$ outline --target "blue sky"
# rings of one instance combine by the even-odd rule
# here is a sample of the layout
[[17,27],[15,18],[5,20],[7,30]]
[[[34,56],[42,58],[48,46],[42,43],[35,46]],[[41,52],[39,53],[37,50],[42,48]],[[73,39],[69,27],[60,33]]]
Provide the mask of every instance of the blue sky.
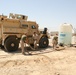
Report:
[[60,24],[67,23],[69,23],[73,25],[73,27],[76,27],[76,0],[0,0],[0,14],[9,15],[9,13],[23,14],[28,16],[28,20],[36,21],[39,25],[39,29],[40,27],[41,29],[45,27],[46,27],[50,30],[48,31],[55,31],[59,29]]

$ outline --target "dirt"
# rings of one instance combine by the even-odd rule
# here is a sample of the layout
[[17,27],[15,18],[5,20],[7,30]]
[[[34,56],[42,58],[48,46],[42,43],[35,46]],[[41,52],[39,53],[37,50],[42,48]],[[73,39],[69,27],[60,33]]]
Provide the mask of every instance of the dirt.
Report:
[[31,55],[22,55],[21,50],[20,52],[20,48],[17,52],[10,53],[3,51],[5,50],[0,49],[0,75],[76,75],[76,48],[74,47],[65,47],[65,49],[63,50],[57,51],[52,49],[54,48],[51,47],[51,43],[50,43],[48,48],[44,49],[40,49],[40,48],[36,51],[29,51],[33,54]]

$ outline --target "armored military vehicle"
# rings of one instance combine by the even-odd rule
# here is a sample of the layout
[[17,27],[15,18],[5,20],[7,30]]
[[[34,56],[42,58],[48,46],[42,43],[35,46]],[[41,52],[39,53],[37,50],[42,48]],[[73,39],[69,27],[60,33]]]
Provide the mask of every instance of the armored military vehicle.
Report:
[[38,35],[38,40],[37,40],[39,47],[44,48],[46,48],[48,46],[49,42],[47,32],[47,28],[44,28],[44,31],[40,32],[42,31],[39,31],[38,27],[39,27],[37,23],[33,21],[29,21],[27,20],[28,16],[23,15],[19,14],[16,14],[10,13],[9,16],[0,15],[0,46],[4,46],[5,50],[9,52],[18,50],[20,40],[22,35],[26,33],[27,33],[27,37],[29,42],[27,42],[31,45],[35,44],[34,43],[33,37],[32,36],[35,31]]

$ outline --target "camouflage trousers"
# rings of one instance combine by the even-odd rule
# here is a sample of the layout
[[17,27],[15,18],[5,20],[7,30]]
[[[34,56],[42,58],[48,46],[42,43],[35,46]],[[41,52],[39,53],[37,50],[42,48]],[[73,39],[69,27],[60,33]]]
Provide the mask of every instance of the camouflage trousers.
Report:
[[21,40],[20,42],[21,46],[22,53],[26,53],[24,52],[28,50],[24,48],[26,48],[26,43],[23,43],[25,42]]
[[56,40],[54,40],[52,41],[53,45],[53,48],[57,48],[56,47],[58,43]]
[[34,40],[34,49],[38,48],[37,47],[37,40]]

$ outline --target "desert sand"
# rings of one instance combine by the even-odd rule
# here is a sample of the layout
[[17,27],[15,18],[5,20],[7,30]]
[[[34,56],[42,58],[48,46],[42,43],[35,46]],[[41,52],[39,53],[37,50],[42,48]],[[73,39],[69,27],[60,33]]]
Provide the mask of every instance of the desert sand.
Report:
[[53,49],[51,43],[50,43],[48,48],[44,49],[45,48],[41,49],[39,48],[38,50],[34,51],[29,51],[32,52],[32,55],[22,55],[20,48],[19,49],[18,51],[11,53],[5,52],[3,48],[3,51],[1,48],[0,51],[0,75],[76,75],[76,48],[74,47],[65,47],[65,49],[63,50],[58,51],[54,50]]

